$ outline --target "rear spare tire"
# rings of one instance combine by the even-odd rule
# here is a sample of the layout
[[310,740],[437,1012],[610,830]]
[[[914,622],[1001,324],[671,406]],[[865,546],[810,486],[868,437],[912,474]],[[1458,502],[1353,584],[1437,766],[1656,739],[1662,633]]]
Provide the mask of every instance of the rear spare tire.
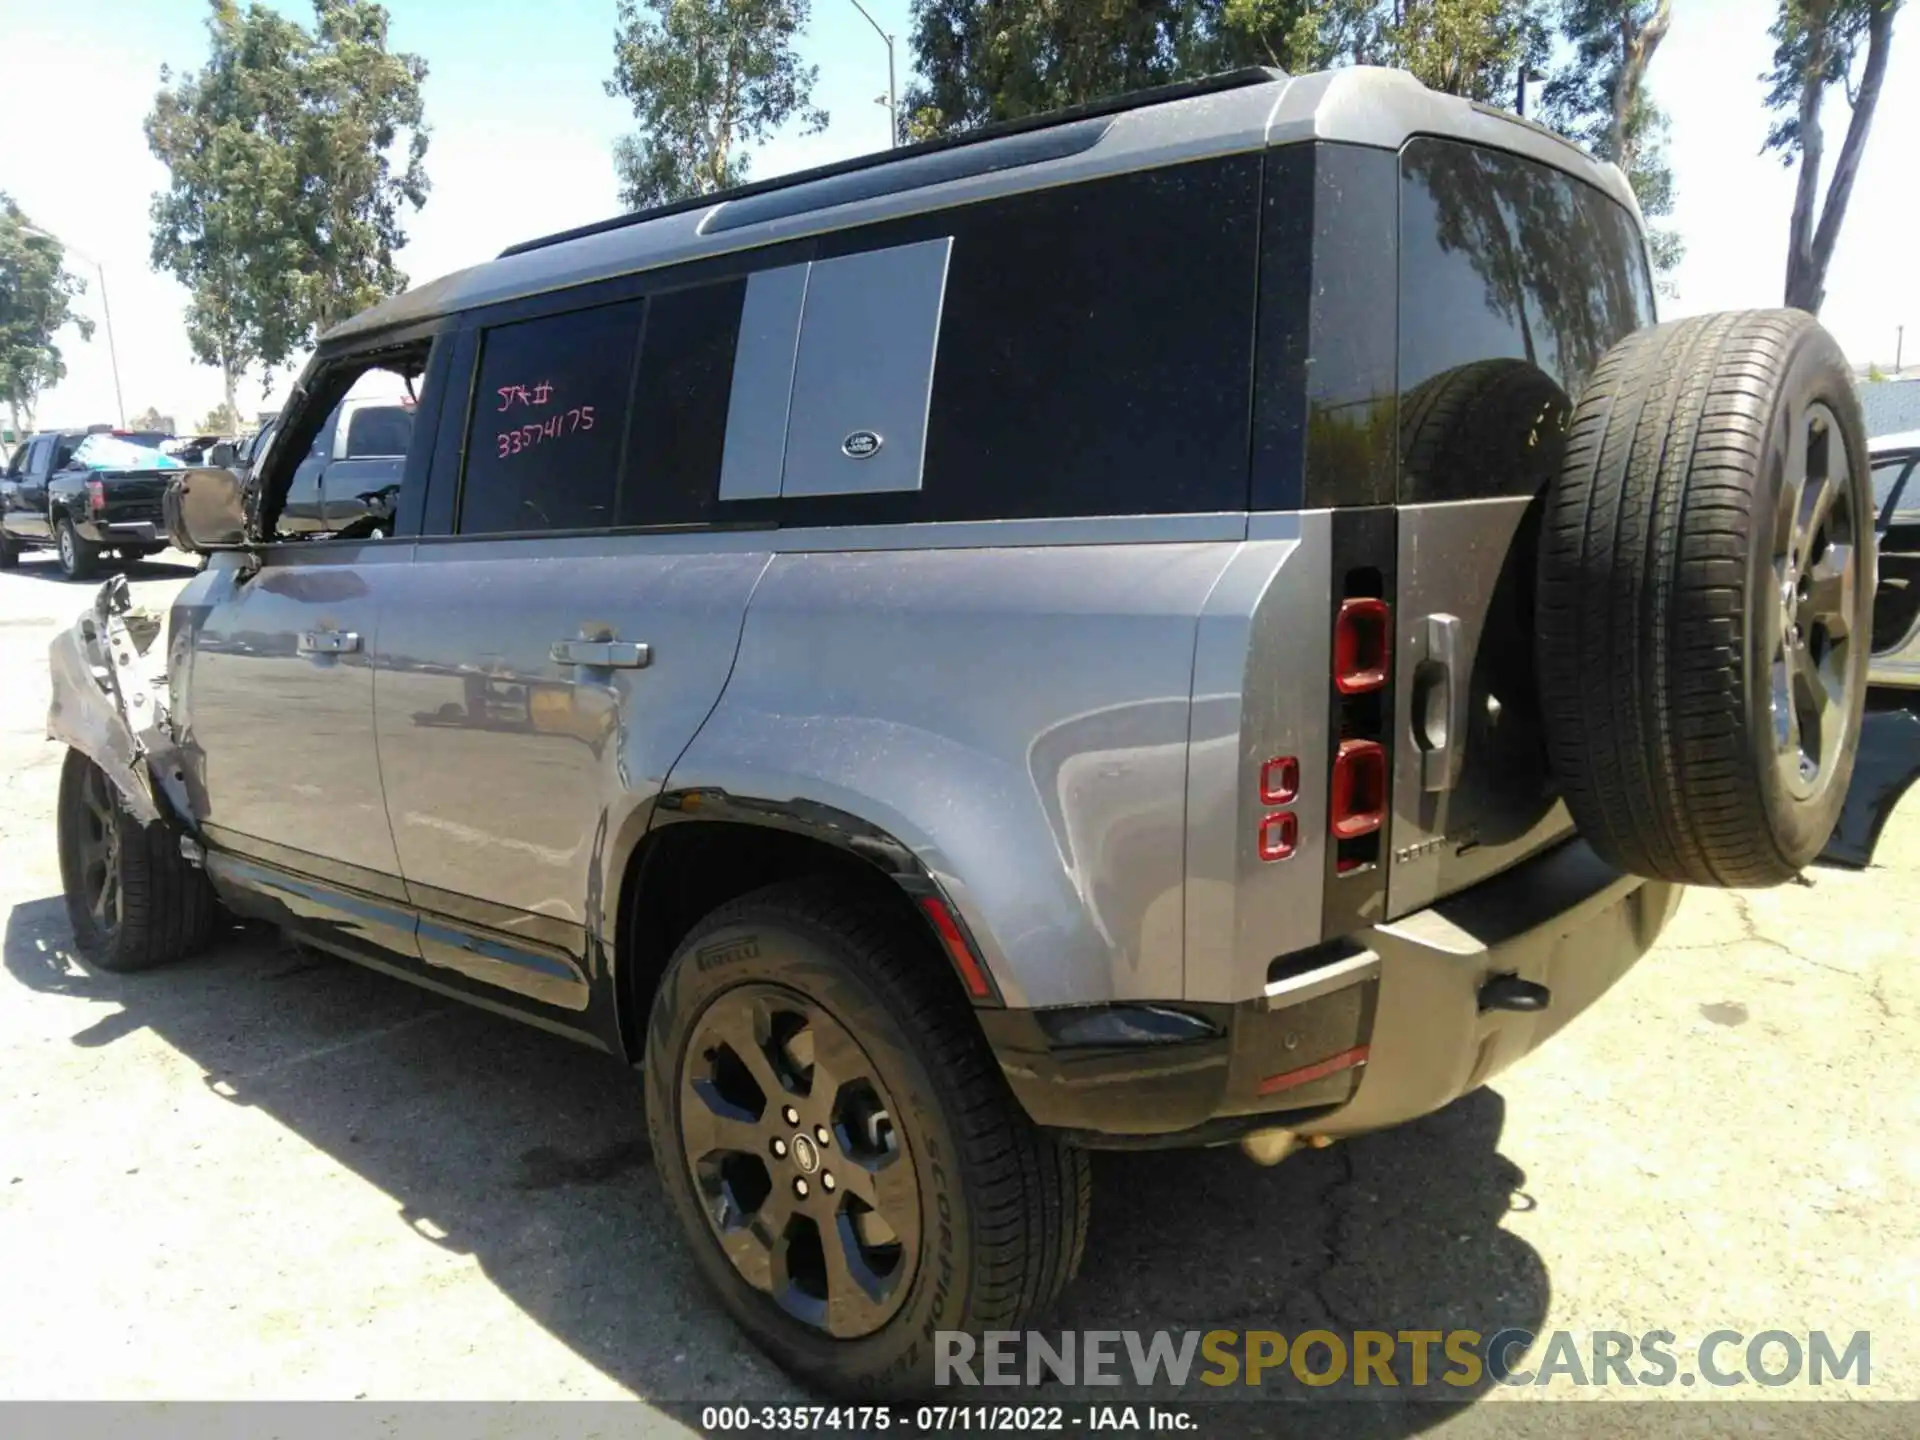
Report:
[[1874,562],[1871,497],[1863,422],[1842,351],[1809,314],[1784,310],[1721,313],[1664,324],[1627,337],[1604,356],[1572,418],[1563,468],[1550,487],[1540,541],[1536,649],[1550,761],[1574,819],[1593,848],[1618,868],[1653,878],[1716,886],[1760,886],[1784,882],[1818,855],[1836,822],[1854,765],[1865,698]]

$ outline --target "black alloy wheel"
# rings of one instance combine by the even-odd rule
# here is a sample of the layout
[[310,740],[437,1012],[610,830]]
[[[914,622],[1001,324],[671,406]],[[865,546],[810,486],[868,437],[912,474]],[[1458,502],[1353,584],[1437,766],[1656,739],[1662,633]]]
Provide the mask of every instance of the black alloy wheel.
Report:
[[837,1339],[858,1338],[880,1329],[901,1305],[913,1277],[920,1245],[921,1193],[913,1156],[893,1115],[893,1100],[872,1062],[840,1021],[818,1003],[775,985],[747,984],[721,993],[703,1011],[681,1066],[681,1128],[684,1150],[714,1235],[739,1275],[789,1314]]
[[849,1398],[903,1400],[928,1394],[935,1382],[935,1334],[1018,1329],[1045,1311],[1075,1273],[1090,1213],[1087,1157],[1035,1126],[1016,1101],[937,939],[906,896],[822,876],[778,882],[720,905],[680,939],[652,1000],[643,1060],[647,1121],[657,1172],[701,1278],[742,1329],[785,1370],[823,1392]]
[[103,770],[89,763],[78,788],[75,834],[77,902],[84,910],[101,944],[111,947],[122,922],[121,835],[117,804]]

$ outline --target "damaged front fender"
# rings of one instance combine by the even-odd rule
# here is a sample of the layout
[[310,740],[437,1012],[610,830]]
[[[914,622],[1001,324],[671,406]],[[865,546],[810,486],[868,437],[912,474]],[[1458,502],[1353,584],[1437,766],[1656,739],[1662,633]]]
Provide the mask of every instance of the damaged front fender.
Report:
[[156,790],[154,758],[170,755],[173,747],[163,707],[146,672],[145,655],[160,627],[153,617],[132,613],[126,578],[117,575],[97,591],[93,607],[51,643],[49,654],[52,689],[47,735],[85,754],[108,776],[129,812],[144,823],[159,821],[164,790]]

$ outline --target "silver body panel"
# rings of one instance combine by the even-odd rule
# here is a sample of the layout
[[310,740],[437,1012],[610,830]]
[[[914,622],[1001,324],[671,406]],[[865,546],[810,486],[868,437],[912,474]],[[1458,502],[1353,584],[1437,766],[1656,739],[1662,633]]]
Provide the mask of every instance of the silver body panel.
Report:
[[[849,815],[903,845],[958,912],[1009,1008],[1165,1000],[1229,1003],[1267,998],[1272,961],[1327,940],[1330,607],[1339,590],[1332,511],[1219,512],[780,528],[760,519],[676,533],[557,533],[269,546],[250,580],[236,561],[211,568],[180,597],[176,706],[208,830],[245,838],[266,863],[319,866],[422,916],[393,948],[461,983],[515,992],[556,1023],[593,1006],[615,938],[626,868],[666,797],[714,791],[742,804]],[[386,302],[331,333],[329,347],[501,302],[995,196],[1313,139],[1395,149],[1414,134],[1439,132],[1529,155],[1581,175],[1632,207],[1620,176],[1533,130],[1383,71],[1349,69],[1118,113],[1092,148],[1061,158],[714,231],[696,209],[510,256]],[[746,280],[717,485],[721,501],[919,492],[951,242],[938,239],[762,270]],[[1410,507],[1401,520],[1397,620],[1485,610],[1524,503]],[[1474,861],[1435,860],[1420,846],[1452,835],[1448,805],[1406,790],[1403,762],[1392,801],[1389,911],[1397,916],[1562,834],[1563,810]],[[1260,764],[1281,754],[1299,757],[1298,845],[1282,860],[1260,857]],[[1403,757],[1412,747],[1411,685],[1387,718]],[[350,650],[300,649],[299,636],[355,634]],[[447,423],[432,468],[466,439]]]
[[[1400,737],[1392,781],[1388,914],[1398,916],[1420,909],[1573,833],[1573,823],[1563,803],[1538,799],[1547,784],[1537,734],[1509,735],[1525,705],[1533,703],[1498,681],[1503,647],[1530,644],[1528,636],[1488,632],[1495,593],[1530,501],[1524,497],[1404,506],[1398,514],[1400,586],[1395,615],[1398,667],[1403,681],[1396,688],[1395,733]],[[1429,638],[1437,625],[1451,632],[1452,663],[1428,685],[1422,670],[1443,665],[1442,644]]]
[[1272,536],[1291,530],[1293,537],[1251,540],[1234,556],[1206,601],[1197,629],[1188,774],[1186,955],[1185,998],[1206,1001],[1234,1001],[1263,993],[1270,962],[1277,955],[1311,946],[1321,938],[1326,819],[1324,786],[1306,785],[1293,809],[1299,817],[1299,848],[1287,861],[1263,862],[1257,854],[1257,826],[1264,809],[1248,780],[1266,759],[1291,752],[1311,765],[1327,751],[1324,683],[1329,654],[1325,626],[1300,620],[1323,612],[1330,582],[1329,516],[1322,511],[1260,518],[1256,531]]
[[[727,680],[750,594],[770,559],[766,550],[688,551],[635,536],[422,544],[399,585],[388,591],[374,682],[379,749],[400,872],[414,904],[529,943],[550,964],[509,966],[450,937],[421,936],[423,957],[572,1009],[588,1003],[583,937],[609,932],[603,906],[614,845],[663,786],[672,765],[709,713]],[[564,664],[553,652],[573,639],[646,646],[646,665]]]
[[1197,618],[1238,545],[1170,542],[1119,547],[1105,544],[776,554],[751,601],[732,680],[672,775],[674,788],[820,803],[868,820],[910,848],[960,908],[1009,1004],[1042,1005],[1182,995],[1189,704]]
[[237,564],[211,566],[187,586],[174,605],[178,633],[183,612],[191,616],[191,664],[172,666],[173,715],[203,825],[382,876],[399,874],[375,741],[372,659],[384,589],[409,575],[410,545],[273,546],[257,574],[243,584]]

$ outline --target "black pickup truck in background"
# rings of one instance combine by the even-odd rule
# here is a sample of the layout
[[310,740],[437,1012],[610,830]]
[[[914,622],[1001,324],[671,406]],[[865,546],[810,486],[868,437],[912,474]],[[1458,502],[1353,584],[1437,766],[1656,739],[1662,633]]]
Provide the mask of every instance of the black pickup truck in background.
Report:
[[35,434],[16,449],[0,479],[0,568],[13,568],[24,549],[53,548],[63,571],[72,580],[91,577],[103,553],[110,550],[129,561],[164,550],[167,542],[162,517],[162,498],[179,464],[153,450],[148,463],[144,447],[124,438],[83,431],[55,431]]

